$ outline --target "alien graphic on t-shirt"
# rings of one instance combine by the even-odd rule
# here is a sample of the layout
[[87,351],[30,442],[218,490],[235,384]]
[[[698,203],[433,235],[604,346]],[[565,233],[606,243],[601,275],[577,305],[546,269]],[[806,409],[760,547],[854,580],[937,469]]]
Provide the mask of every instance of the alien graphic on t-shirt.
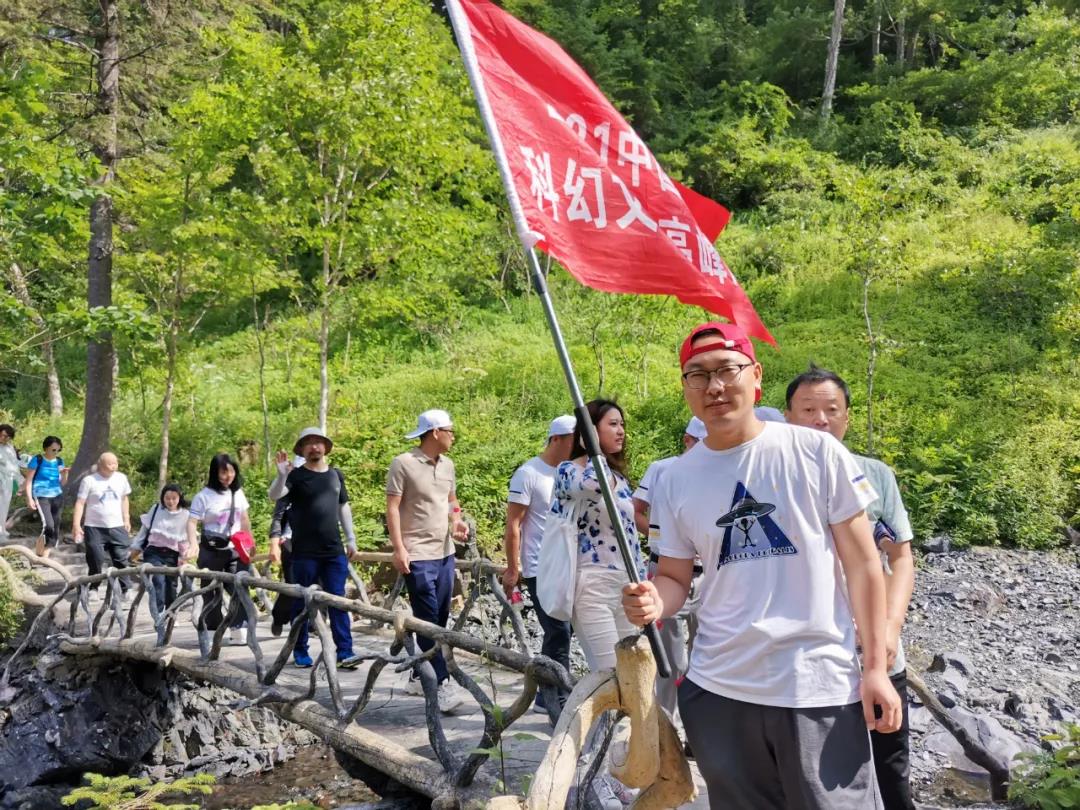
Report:
[[[776,505],[757,501],[742,482],[737,482],[731,510],[717,519],[716,526],[725,530],[720,552],[717,568],[731,562],[776,556],[798,554],[797,550],[776,522],[770,516],[776,509]],[[742,537],[737,550],[732,552],[732,536],[735,529],[741,532]],[[767,540],[768,546],[759,546],[759,540]]]

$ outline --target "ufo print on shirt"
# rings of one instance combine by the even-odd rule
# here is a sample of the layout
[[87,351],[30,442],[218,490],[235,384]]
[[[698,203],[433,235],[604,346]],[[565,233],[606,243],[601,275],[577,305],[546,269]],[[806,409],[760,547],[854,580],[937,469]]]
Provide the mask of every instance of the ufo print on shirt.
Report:
[[770,516],[775,510],[775,505],[756,501],[742,482],[738,482],[734,493],[731,510],[716,520],[716,526],[725,529],[717,569],[732,562],[778,556],[798,554],[797,550],[778,525]]

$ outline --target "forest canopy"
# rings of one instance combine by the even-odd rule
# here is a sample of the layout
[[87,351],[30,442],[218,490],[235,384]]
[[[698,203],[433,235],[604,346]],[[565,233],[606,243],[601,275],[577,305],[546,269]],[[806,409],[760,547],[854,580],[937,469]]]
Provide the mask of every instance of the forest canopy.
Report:
[[[537,301],[531,293],[495,170],[443,9],[419,0],[250,2],[238,0],[61,2],[13,0],[0,12],[0,417],[18,427],[17,445],[34,452],[47,432],[63,437],[69,457],[112,446],[136,484],[135,506],[146,508],[166,479],[196,490],[214,451],[239,452],[253,494],[265,484],[270,454],[324,414],[369,544],[379,543],[385,471],[421,409],[443,406],[455,416],[460,502],[477,521],[485,550],[497,548],[509,474],[540,447],[548,419],[571,408]],[[785,384],[812,361],[840,372],[854,388],[851,449],[879,456],[896,469],[919,539],[946,532],[958,543],[1057,546],[1080,520],[1080,13],[1073,2],[698,0],[504,0],[502,6],[561,42],[624,113],[672,176],[732,209],[734,217],[716,244],[781,346],[762,349],[766,404],[782,408]],[[556,266],[550,284],[586,394],[615,395],[626,409],[632,474],[675,450],[686,419],[674,354],[680,337],[705,315],[672,299],[609,295],[583,289]],[[253,497],[263,529],[270,506]]]

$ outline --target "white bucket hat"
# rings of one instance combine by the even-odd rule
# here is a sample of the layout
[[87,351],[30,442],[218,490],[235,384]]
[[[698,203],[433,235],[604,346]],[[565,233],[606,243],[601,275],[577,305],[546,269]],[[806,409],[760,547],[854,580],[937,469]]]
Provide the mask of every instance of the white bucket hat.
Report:
[[332,449],[333,443],[331,439],[324,434],[320,428],[316,427],[307,427],[301,431],[293,449],[295,455],[301,456],[301,446],[307,438],[314,436],[323,439],[326,443],[328,452]]
[[430,409],[420,414],[417,421],[417,428],[406,434],[406,438],[412,439],[419,437],[432,430],[452,427],[452,421],[449,414],[445,410],[437,409]]

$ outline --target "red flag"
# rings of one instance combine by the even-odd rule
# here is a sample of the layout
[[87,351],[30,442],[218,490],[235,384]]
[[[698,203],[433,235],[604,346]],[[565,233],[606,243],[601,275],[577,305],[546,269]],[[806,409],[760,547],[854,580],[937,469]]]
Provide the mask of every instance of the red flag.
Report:
[[[607,291],[673,295],[685,303],[700,306],[727,318],[752,335],[776,345],[746,295],[712,244],[730,216],[722,206],[672,181],[643,142],[581,68],[554,41],[522,23],[487,0],[448,0],[466,62],[474,79],[482,112],[489,109],[488,124],[496,153],[503,152],[512,182],[508,194],[521,240],[554,256],[581,284]],[[456,4],[465,14],[454,14]]]

